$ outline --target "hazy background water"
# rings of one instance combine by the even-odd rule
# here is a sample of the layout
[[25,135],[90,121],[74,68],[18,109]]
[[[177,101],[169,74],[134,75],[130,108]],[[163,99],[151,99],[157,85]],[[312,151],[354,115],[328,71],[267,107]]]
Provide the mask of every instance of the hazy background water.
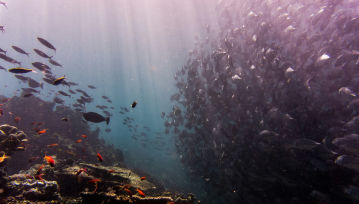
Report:
[[[95,110],[94,106],[101,103],[101,96],[105,95],[111,98],[116,109],[109,125],[113,132],[107,133],[103,132],[105,125],[93,126],[102,128],[101,136],[108,142],[114,144],[123,150],[126,163],[129,167],[140,169],[152,175],[163,182],[169,187],[186,191],[195,189],[200,190],[186,175],[176,153],[171,135],[165,136],[160,143],[154,141],[155,132],[164,132],[163,121],[159,116],[162,111],[167,112],[172,108],[169,99],[174,90],[173,76],[176,70],[184,64],[189,50],[194,47],[196,36],[200,37],[207,25],[216,26],[215,8],[216,2],[211,0],[107,0],[99,1],[77,0],[12,0],[7,2],[8,9],[0,7],[0,25],[5,25],[6,33],[0,33],[0,47],[8,51],[9,55],[22,62],[22,66],[29,68],[34,61],[46,62],[33,52],[32,48],[40,48],[49,53],[54,53],[44,48],[35,38],[42,37],[50,41],[57,49],[54,59],[65,66],[61,68],[55,68],[58,76],[66,75],[68,79],[79,83],[82,88],[88,91],[87,84],[95,85],[97,89],[88,93],[97,101],[85,108],[89,111]],[[133,100],[138,100],[138,106],[130,113],[135,119],[135,123],[141,127],[146,126],[150,127],[151,131],[144,142],[132,140],[118,113],[120,105],[129,107]],[[21,87],[21,83],[8,73],[1,72],[0,84],[2,88],[2,94],[9,96],[14,95],[15,90]],[[29,58],[17,53],[11,49],[11,45],[16,45],[31,53]],[[42,97],[52,101],[45,88],[42,92]],[[41,73],[30,73],[31,78],[41,79]],[[4,67],[9,68],[14,66],[0,62]],[[69,99],[66,104],[70,104],[76,99]],[[146,144],[145,148],[142,143]]]

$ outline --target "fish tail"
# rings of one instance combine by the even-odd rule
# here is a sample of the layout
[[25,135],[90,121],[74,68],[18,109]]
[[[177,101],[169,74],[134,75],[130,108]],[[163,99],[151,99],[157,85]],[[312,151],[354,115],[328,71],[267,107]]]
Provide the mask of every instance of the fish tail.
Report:
[[110,117],[107,117],[106,120],[106,124],[108,125],[110,121]]

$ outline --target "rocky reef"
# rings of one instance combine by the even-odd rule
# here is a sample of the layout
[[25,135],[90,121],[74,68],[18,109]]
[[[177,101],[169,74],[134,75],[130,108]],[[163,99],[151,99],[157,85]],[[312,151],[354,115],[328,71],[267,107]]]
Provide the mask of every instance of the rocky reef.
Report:
[[197,203],[193,195],[190,195],[185,198],[168,192],[163,192],[161,188],[157,187],[152,183],[129,169],[117,166],[105,166],[87,163],[77,163],[70,160],[65,161],[63,160],[57,163],[55,167],[41,164],[36,164],[28,170],[9,176],[6,183],[2,187],[7,190],[3,195],[1,202],[6,203],[15,203],[20,201],[27,203],[33,202],[56,203],[149,203],[159,204],[178,203]]

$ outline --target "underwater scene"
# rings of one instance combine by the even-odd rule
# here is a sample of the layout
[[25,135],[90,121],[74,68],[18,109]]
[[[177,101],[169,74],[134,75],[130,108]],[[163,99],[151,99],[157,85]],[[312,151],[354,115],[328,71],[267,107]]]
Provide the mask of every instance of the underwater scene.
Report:
[[72,203],[204,204],[352,204],[359,203],[359,0],[88,0],[0,0],[0,203]]

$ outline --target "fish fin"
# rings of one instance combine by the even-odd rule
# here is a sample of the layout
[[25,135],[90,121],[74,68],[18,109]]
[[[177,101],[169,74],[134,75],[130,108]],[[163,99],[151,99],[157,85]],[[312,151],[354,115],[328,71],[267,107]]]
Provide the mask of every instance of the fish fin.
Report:
[[106,120],[106,124],[108,125],[110,121],[110,117],[107,117]]

